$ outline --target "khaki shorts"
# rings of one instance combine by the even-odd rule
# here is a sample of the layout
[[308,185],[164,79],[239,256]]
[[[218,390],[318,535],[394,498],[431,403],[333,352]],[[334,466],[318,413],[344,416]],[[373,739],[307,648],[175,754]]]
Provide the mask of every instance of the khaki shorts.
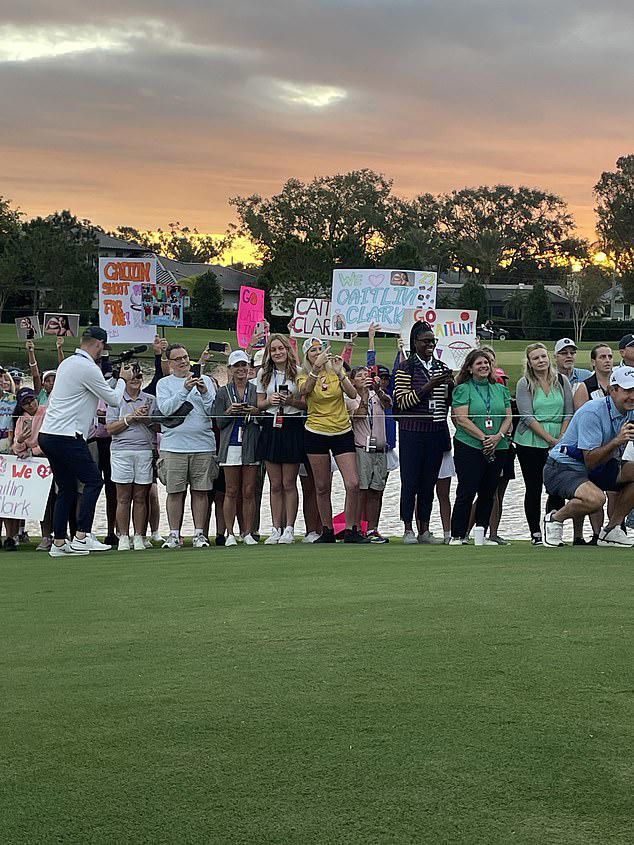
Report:
[[359,479],[359,489],[381,491],[385,489],[388,474],[387,463],[387,456],[385,452],[367,452],[357,446],[356,450]]
[[186,492],[188,484],[193,491],[208,491],[212,489],[214,481],[218,474],[218,463],[215,455],[211,452],[181,453],[161,451],[159,461],[159,478],[165,484],[167,493],[177,493]]

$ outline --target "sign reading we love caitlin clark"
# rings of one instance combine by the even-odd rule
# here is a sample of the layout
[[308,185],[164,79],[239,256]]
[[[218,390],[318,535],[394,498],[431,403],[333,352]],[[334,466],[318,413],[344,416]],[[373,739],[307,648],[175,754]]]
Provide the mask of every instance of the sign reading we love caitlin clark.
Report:
[[53,478],[49,463],[45,458],[36,458],[20,459],[13,455],[4,454],[0,456],[0,518],[13,519],[36,520],[41,521],[44,516]]

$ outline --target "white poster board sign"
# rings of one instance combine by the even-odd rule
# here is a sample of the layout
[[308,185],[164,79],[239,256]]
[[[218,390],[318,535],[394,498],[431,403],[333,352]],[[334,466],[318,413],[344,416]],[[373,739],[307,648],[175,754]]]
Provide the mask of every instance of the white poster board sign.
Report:
[[147,256],[142,258],[99,258],[99,325],[107,332],[109,342],[119,344],[152,343],[156,332],[155,326],[143,323],[142,288],[143,284],[156,284],[156,256]]
[[460,369],[468,352],[478,347],[478,342],[476,334],[477,322],[477,311],[460,309],[415,309],[405,311],[402,327],[402,336],[407,348],[409,344],[409,338],[412,327],[416,321],[424,321],[430,324],[437,341],[435,353],[439,359],[454,370]]
[[327,299],[305,297],[296,299],[295,303],[290,332],[292,337],[315,337],[323,339],[341,339],[342,331],[337,332],[331,325],[330,313],[331,309],[331,301]]
[[380,269],[335,269],[333,273],[331,304],[331,323],[335,331],[357,332],[366,331],[371,323],[379,324],[383,332],[400,334],[405,310],[422,308],[426,309],[435,308],[437,276],[435,272]]
[[48,460],[44,458],[36,458],[20,459],[10,454],[0,454],[0,518],[42,521],[44,515],[53,477]]

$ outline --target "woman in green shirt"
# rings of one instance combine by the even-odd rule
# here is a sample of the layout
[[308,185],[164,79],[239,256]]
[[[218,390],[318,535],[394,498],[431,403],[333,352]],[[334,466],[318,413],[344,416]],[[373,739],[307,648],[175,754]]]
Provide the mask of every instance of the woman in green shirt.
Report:
[[507,388],[495,380],[488,355],[479,350],[474,350],[467,355],[455,381],[456,386],[452,396],[453,418],[456,428],[454,439],[454,459],[458,483],[451,523],[452,545],[461,544],[466,536],[472,504],[477,494],[475,525],[486,529],[488,525],[504,458],[504,452],[510,447],[506,436],[512,425],[510,393]]
[[[517,454],[525,484],[524,511],[531,535],[531,541],[535,546],[542,543],[540,516],[543,485],[543,471],[550,448],[556,444],[565,431],[574,412],[572,391],[568,379],[563,375],[559,375],[552,364],[546,347],[540,343],[527,345],[523,377],[518,381],[516,393],[519,421],[514,439],[517,449]],[[565,503],[563,499],[551,496],[548,500],[546,513],[560,509]]]

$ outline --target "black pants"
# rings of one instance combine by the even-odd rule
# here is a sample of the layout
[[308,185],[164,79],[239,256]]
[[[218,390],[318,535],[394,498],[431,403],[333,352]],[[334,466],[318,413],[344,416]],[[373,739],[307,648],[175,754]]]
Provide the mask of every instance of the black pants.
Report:
[[496,451],[494,461],[490,462],[485,459],[482,449],[469,446],[454,438],[454,460],[458,482],[455,501],[451,521],[451,533],[453,538],[464,538],[467,533],[472,505],[477,493],[477,500],[474,525],[486,528],[489,523],[495,495],[506,455],[505,451]]
[[38,442],[45,456],[49,460],[58,492],[53,514],[53,531],[55,539],[61,540],[66,538],[69,515],[75,501],[78,481],[83,483],[84,487],[79,514],[77,516],[76,531],[91,533],[96,504],[103,485],[102,476],[90,453],[88,446],[83,438],[39,433]]
[[399,454],[401,485],[400,510],[400,519],[405,523],[412,522],[415,502],[416,500],[418,520],[423,523],[429,523],[434,497],[434,492],[444,452],[447,448],[447,431],[433,432],[413,432],[400,429],[399,438]]
[[[548,456],[549,448],[530,447],[516,444],[517,454],[525,485],[524,508],[526,518],[531,534],[541,534],[541,501],[543,486],[543,470]],[[564,506],[565,500],[560,497],[549,495],[547,501],[546,510],[547,514],[552,510],[558,510]]]

